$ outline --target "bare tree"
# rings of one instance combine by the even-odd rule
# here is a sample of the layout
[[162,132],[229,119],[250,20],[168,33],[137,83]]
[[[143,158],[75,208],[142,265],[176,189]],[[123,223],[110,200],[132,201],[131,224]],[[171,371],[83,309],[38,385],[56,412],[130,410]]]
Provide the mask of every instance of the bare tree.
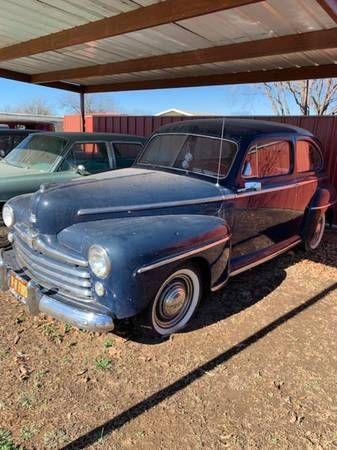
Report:
[[329,79],[295,81],[290,81],[275,83],[264,83],[264,91],[270,102],[274,113],[278,115],[289,115],[293,109],[290,102],[293,102],[296,106],[296,111],[303,115],[337,115],[337,79],[331,78]]
[[53,115],[54,111],[44,99],[40,98],[35,98],[17,105],[7,105],[2,108],[3,112],[7,112],[27,114],[34,115]]
[[[110,96],[101,96],[93,94],[86,94],[85,97],[85,110],[86,114],[89,114],[102,112],[117,112],[116,107],[113,100]],[[79,95],[73,94],[67,94],[61,98],[60,103],[61,108],[67,113],[80,113],[80,100]]]

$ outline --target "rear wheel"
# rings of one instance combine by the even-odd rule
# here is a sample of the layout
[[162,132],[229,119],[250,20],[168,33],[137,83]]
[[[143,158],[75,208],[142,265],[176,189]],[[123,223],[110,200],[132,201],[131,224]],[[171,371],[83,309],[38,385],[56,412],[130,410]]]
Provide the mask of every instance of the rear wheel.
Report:
[[137,325],[141,327],[143,334],[154,336],[168,336],[186,327],[196,311],[199,305],[202,293],[202,285],[200,273],[198,268],[191,265],[179,268],[166,279],[160,287],[154,299],[151,303],[146,311],[137,317]]
[[324,233],[325,228],[326,220],[325,214],[324,213],[319,216],[319,217],[312,231],[305,241],[305,249],[308,251],[316,250],[319,246],[322,240]]

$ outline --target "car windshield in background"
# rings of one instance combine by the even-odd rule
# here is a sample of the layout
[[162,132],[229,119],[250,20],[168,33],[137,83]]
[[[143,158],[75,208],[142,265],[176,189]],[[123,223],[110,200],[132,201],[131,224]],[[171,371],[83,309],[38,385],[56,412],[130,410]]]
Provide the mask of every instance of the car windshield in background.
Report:
[[67,143],[66,140],[55,136],[43,135],[30,135],[25,139],[14,149],[11,152],[5,159],[7,163],[18,167],[27,168],[31,168],[42,171],[50,171],[52,168],[60,158],[64,150]]
[[[167,168],[173,168],[190,172],[212,176],[217,176],[219,170],[220,177],[226,177],[236,154],[237,147],[235,143],[223,139],[221,150],[221,139],[204,136],[177,134],[162,135],[158,135],[151,139],[139,160],[138,163],[142,164]],[[220,151],[222,156],[219,165]]]

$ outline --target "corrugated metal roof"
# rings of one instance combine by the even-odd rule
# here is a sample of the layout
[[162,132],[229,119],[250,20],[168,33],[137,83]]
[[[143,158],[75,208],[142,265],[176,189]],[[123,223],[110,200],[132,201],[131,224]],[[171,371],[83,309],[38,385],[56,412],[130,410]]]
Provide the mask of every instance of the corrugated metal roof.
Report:
[[[11,60],[0,62],[0,68],[31,74],[78,68],[94,65],[199,49],[223,45],[334,28],[337,24],[315,0],[267,0],[262,2],[177,22],[101,40]],[[1,4],[0,27],[0,42],[3,47],[129,11],[158,2],[158,0],[46,0],[40,1],[12,0]],[[337,60],[337,51],[333,49],[298,53],[262,58],[244,59],[237,61],[212,64],[204,64],[168,69],[147,71],[145,66],[142,72],[101,77],[83,78],[68,81],[89,85],[126,81],[245,71],[292,67],[308,66],[318,64],[335,64]]]

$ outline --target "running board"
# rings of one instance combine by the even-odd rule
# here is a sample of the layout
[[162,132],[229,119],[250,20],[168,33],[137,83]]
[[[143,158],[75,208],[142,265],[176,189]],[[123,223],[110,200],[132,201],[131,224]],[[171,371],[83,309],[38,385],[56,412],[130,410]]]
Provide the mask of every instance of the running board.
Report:
[[303,241],[299,238],[294,241],[290,244],[268,255],[253,262],[238,268],[238,269],[234,270],[230,273],[228,278],[222,283],[211,288],[211,291],[214,292],[220,289],[225,285],[229,278],[231,278],[256,267],[275,258],[280,255],[287,252],[292,248],[300,244]]

